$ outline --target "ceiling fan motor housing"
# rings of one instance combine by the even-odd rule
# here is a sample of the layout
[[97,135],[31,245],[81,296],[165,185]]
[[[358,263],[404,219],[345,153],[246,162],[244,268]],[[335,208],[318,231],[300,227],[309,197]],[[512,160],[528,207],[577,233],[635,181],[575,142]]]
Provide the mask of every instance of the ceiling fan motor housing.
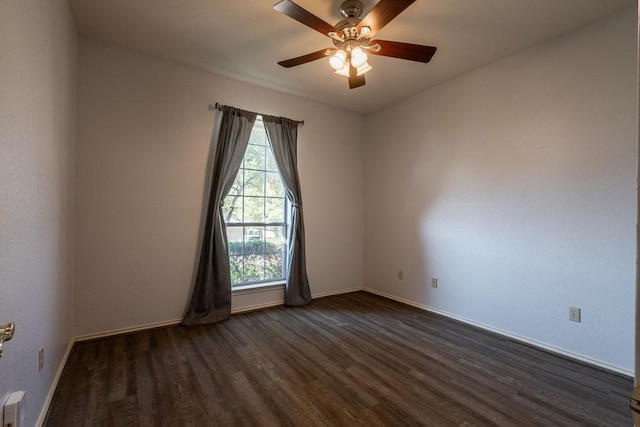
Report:
[[341,15],[345,18],[336,24],[335,28],[341,32],[344,41],[354,40],[358,38],[358,33],[356,27],[360,21],[359,17],[361,16],[363,9],[362,3],[357,0],[347,0],[342,5],[340,9]]
[[363,10],[363,6],[361,2],[356,0],[346,0],[341,6],[340,11],[341,15],[345,18],[353,18],[358,19],[361,15]]

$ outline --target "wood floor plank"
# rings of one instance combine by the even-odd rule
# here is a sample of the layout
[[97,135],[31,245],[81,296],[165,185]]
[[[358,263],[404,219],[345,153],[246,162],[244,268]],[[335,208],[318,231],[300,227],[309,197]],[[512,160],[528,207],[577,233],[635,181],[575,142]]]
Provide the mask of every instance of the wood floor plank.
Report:
[[465,426],[579,425],[632,426],[627,400],[633,386],[632,379],[580,363],[453,320],[363,292],[358,292],[317,299],[304,308],[280,307],[235,315],[228,321],[213,325],[162,328],[75,344],[50,405],[44,426],[300,426],[404,426]]

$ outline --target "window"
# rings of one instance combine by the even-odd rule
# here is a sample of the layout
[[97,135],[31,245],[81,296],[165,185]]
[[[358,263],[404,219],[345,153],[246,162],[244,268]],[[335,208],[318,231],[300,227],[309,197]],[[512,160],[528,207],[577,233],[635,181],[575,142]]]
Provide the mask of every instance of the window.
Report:
[[286,211],[287,207],[284,188],[266,133],[262,120],[259,115],[254,125],[243,161],[232,188],[224,201],[223,210],[227,231],[232,286],[271,282],[284,280],[284,264],[286,257]]

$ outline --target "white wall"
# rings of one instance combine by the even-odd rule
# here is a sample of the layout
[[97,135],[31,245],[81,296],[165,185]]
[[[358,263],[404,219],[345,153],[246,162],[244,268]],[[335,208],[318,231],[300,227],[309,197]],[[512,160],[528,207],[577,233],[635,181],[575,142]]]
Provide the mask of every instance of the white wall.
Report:
[[[309,280],[313,295],[360,287],[362,283],[363,151],[364,117],[297,98],[93,41],[81,39],[79,50],[77,212],[77,306],[75,323],[79,335],[94,334],[182,318],[191,289],[198,242],[206,167],[214,118],[207,104],[218,102],[246,109],[306,121],[299,131],[299,165],[305,215]],[[282,290],[234,297],[233,310],[282,301]]]
[[[637,18],[634,8],[561,37],[533,47],[368,116],[365,173],[365,287],[607,365],[627,373],[633,372],[637,126]],[[575,323],[568,320],[569,305],[582,308],[582,323]],[[438,289],[430,287],[431,277],[439,277]],[[397,270],[404,270],[404,281],[396,280]]]
[[[65,0],[17,0],[2,2],[0,19],[0,323],[16,322],[15,337],[4,345],[4,354],[0,361],[0,405],[4,403],[11,391],[25,390],[27,400],[27,425],[34,425],[72,338],[73,232],[73,183],[75,163],[76,37],[73,22]],[[38,373],[38,349],[45,346],[45,367]]]

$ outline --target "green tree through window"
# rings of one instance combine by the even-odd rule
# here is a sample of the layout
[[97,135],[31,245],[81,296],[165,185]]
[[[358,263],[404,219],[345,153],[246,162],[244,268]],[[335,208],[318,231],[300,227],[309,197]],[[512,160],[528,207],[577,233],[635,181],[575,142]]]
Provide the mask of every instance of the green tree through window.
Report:
[[284,280],[284,265],[286,254],[285,192],[279,172],[268,141],[262,120],[259,115],[254,125],[244,159],[232,188],[224,201],[223,209],[227,230],[232,286]]

